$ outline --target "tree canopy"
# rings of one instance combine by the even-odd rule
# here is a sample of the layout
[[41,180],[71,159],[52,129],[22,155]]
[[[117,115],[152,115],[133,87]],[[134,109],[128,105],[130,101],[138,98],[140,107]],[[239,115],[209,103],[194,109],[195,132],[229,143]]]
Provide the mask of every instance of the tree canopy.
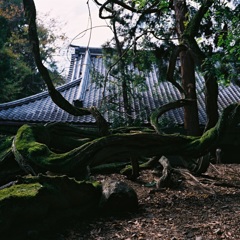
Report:
[[[0,0],[0,20],[1,24],[0,45],[0,76],[1,80],[0,85],[0,102],[5,102],[14,100],[38,93],[46,89],[45,84],[37,69],[29,42],[26,22],[22,2],[21,0],[15,1],[13,0],[9,1]],[[64,82],[63,79],[58,72],[57,66],[53,56],[56,53],[57,49],[54,45],[55,40],[60,37],[64,38],[64,35],[59,36],[53,33],[51,29],[54,25],[46,27],[39,19],[38,24],[38,29],[40,41],[41,42],[40,49],[43,59],[48,65],[54,81],[56,84],[60,84]]]
[[[108,1],[93,1],[100,6],[99,17],[103,19],[109,19],[115,35],[113,41],[109,42],[106,46],[115,48],[118,56],[116,65],[122,69],[122,82],[129,96],[125,98],[125,110],[129,116],[128,104],[133,86],[130,83],[135,81],[136,77],[128,75],[128,81],[124,80],[127,72],[123,67],[130,64],[126,61],[128,55],[139,71],[149,68],[149,64],[153,59],[158,66],[161,76],[160,80],[164,79],[170,81],[182,94],[183,98],[188,98],[196,100],[197,96],[195,85],[194,75],[196,70],[200,71],[205,78],[206,94],[206,108],[209,121],[206,127],[208,129],[216,124],[218,118],[217,101],[217,97],[218,91],[217,82],[226,84],[239,81],[239,4],[235,1],[176,1],[120,1],[116,0]],[[185,124],[190,134],[199,134],[198,127],[198,114],[196,101],[185,108]],[[119,71],[116,72],[116,66],[109,73],[119,78]],[[142,54],[143,50],[148,51],[148,55],[145,59]],[[166,66],[168,61],[168,70],[165,76]],[[180,62],[181,71],[179,73],[179,66],[178,62]]]

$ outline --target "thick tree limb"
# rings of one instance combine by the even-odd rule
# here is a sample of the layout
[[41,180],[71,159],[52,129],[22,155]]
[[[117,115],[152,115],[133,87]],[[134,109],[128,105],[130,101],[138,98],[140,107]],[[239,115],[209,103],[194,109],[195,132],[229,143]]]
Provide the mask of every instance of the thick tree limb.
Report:
[[210,128],[214,127],[218,120],[219,115],[218,114],[218,88],[217,77],[215,76],[211,73],[207,74],[206,73],[204,77],[205,79],[205,98],[206,112],[208,117],[207,122],[205,127],[205,131],[209,130]]
[[196,35],[198,34],[199,28],[201,24],[200,24],[204,16],[208,10],[214,2],[214,0],[205,0],[205,1],[190,21],[186,27],[182,35],[183,43],[185,43],[192,52],[192,54],[196,57],[194,57],[197,62],[201,63],[205,57],[201,50],[200,49],[195,39]]
[[25,125],[20,128],[15,138],[15,145],[18,152],[29,165],[36,171],[49,171],[62,173],[71,175],[78,176],[85,170],[87,166],[93,167],[104,163],[113,162],[117,160],[123,161],[132,157],[137,158],[143,156],[151,157],[158,155],[175,155],[196,157],[204,155],[217,146],[228,129],[239,117],[240,105],[234,104],[225,109],[222,116],[215,127],[206,132],[200,137],[195,137],[180,135],[161,135],[149,133],[140,133],[118,134],[111,135],[94,140],[84,144],[66,153],[59,154],[52,152],[44,142],[44,138],[46,131],[45,126],[31,126]]
[[199,9],[192,19],[191,19],[184,32],[184,34],[188,34],[189,36],[193,38],[197,35],[199,28],[201,24],[200,24],[204,16],[208,10],[214,2],[214,0],[205,0],[204,2]]
[[151,115],[150,120],[150,122],[153,127],[158,134],[163,134],[163,131],[162,133],[161,128],[158,123],[158,119],[166,112],[172,109],[179,108],[184,106],[192,102],[192,100],[185,99],[181,99],[173,102],[171,102],[162,106],[158,109],[154,111]]

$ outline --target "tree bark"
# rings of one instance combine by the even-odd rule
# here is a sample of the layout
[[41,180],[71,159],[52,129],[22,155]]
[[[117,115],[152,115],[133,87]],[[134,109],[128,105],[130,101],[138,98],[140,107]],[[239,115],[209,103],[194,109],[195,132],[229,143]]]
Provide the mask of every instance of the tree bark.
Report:
[[182,80],[182,85],[183,89],[186,94],[185,98],[189,99],[194,100],[192,103],[184,107],[184,126],[186,130],[188,135],[198,136],[200,133],[198,113],[197,101],[195,81],[195,64],[190,52],[189,46],[185,45],[182,37],[184,33],[185,29],[187,12],[186,2],[181,0],[175,0],[173,5],[174,7],[176,18],[176,30],[181,44],[186,46],[186,49],[183,49],[180,53],[181,72]]
[[213,0],[209,0],[202,3],[199,9],[190,21],[188,22],[183,34],[183,39],[186,44],[191,52],[192,56],[194,57],[195,63],[201,66],[203,72],[208,72],[204,77],[205,79],[206,95],[205,97],[207,117],[208,117],[207,123],[205,127],[205,131],[213,127],[217,123],[218,119],[218,108],[217,104],[218,90],[218,86],[216,77],[211,73],[214,66],[207,66],[203,64],[207,57],[201,50],[196,42],[195,38],[198,33],[201,24],[200,24],[205,14],[215,1]]
[[186,99],[192,100],[192,102],[184,107],[184,126],[186,130],[188,135],[196,136],[200,135],[199,121],[198,114],[197,97],[196,93],[195,74],[195,66],[194,61],[189,51],[182,51],[180,54],[181,68],[182,82],[183,88],[186,93]]
[[219,115],[218,114],[218,85],[216,76],[214,76],[210,73],[205,75],[205,101],[207,117],[208,117],[204,132],[213,127],[214,127],[218,120]]

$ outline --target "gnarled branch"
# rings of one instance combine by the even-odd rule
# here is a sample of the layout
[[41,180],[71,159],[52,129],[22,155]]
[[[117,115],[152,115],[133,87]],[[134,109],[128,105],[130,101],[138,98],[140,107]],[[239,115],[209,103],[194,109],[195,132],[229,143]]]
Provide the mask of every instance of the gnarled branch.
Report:
[[[93,140],[84,144],[65,153],[59,154],[51,151],[40,136],[44,134],[44,126],[31,126],[25,125],[20,128],[15,138],[15,146],[17,150],[32,168],[43,171],[52,171],[77,176],[88,166],[92,167],[111,162],[144,156],[148,157],[166,155],[176,155],[194,157],[202,156],[215,148],[222,140],[223,136],[228,130],[239,118],[240,104],[233,104],[226,108],[223,113],[216,126],[203,134],[201,137],[196,137],[180,135],[162,135],[150,133],[141,133],[115,134]],[[39,142],[39,138],[41,138],[41,142]]]
[[[99,17],[103,19],[109,19],[115,17],[115,11],[106,6],[110,3],[115,4],[121,7],[134,13],[148,14],[155,13],[160,13],[162,10],[167,9],[168,9],[168,6],[165,6],[161,8],[155,7],[158,5],[159,1],[155,1],[151,6],[146,9],[140,10],[133,7],[127,4],[122,1],[116,0],[108,0],[101,4],[98,0],[94,0],[95,3],[99,6],[100,6],[99,13]],[[111,14],[113,14],[108,16],[103,16],[103,10],[105,10]]]
[[[29,38],[37,67],[46,84],[51,98],[55,104],[65,111],[72,115],[77,116],[89,115],[93,113],[93,109],[81,108],[76,107],[67,101],[56,89],[53,84],[47,68],[43,65],[42,60],[40,53],[39,42],[36,23],[36,10],[35,5],[33,0],[23,0],[24,8],[26,17],[28,21],[29,27]],[[100,112],[98,112],[98,116],[96,120],[98,125],[106,127],[106,123],[104,126],[103,122],[106,121],[101,115],[100,119]],[[100,120],[101,118],[101,123],[98,123],[99,118]],[[106,128],[104,128],[103,132],[106,132]],[[97,111],[96,109],[95,112]]]
[[158,123],[158,119],[166,112],[172,109],[179,108],[184,106],[193,101],[191,100],[185,99],[181,99],[173,102],[171,102],[162,106],[158,109],[154,111],[151,115],[150,120],[150,122],[153,127],[158,134],[163,134],[160,127]]
[[28,29],[30,44],[31,44],[34,57],[37,67],[47,86],[50,95],[54,103],[60,107],[62,109],[71,114],[76,116],[89,115],[90,113],[91,112],[87,109],[81,109],[74,106],[67,101],[55,88],[52,82],[52,80],[46,67],[43,65],[42,60],[40,53],[39,42],[36,23],[36,10],[35,5],[33,0],[23,0],[24,8],[26,17],[28,21],[29,27],[29,31]]

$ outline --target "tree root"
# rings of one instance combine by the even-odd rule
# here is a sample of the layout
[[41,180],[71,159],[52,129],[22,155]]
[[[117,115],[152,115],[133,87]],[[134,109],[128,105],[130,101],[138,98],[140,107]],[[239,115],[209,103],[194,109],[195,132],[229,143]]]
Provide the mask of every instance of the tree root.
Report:
[[159,160],[159,162],[162,166],[163,167],[162,174],[161,178],[157,181],[156,186],[159,190],[159,188],[168,187],[172,185],[172,177],[171,179],[172,167],[170,165],[169,160],[164,156],[162,156]]

